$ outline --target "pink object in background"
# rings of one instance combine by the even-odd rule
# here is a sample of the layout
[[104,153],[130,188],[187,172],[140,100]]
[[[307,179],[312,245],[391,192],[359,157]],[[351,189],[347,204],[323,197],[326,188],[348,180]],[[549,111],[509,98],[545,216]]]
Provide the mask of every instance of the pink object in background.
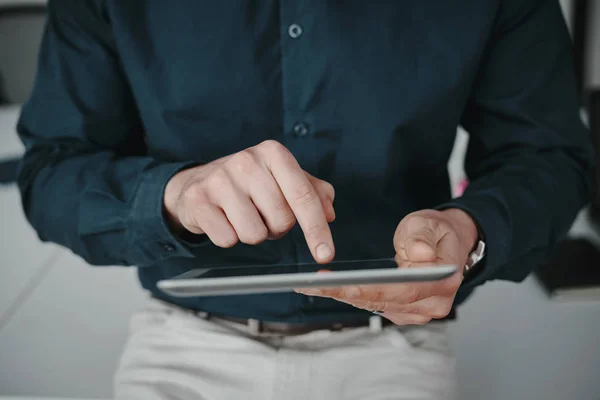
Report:
[[454,194],[456,198],[462,196],[468,185],[468,179],[464,178],[459,181],[459,182],[456,186],[454,191],[456,192]]

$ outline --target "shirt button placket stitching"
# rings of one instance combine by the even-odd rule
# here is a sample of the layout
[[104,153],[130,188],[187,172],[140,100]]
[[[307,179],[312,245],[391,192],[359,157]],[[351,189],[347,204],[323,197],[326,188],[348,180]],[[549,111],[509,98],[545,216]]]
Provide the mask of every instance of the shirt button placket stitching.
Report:
[[[300,121],[295,123],[292,130],[294,135],[298,137],[302,137],[306,136],[309,132],[309,126],[304,122]],[[303,33],[303,28],[298,24],[294,23],[288,26],[288,34],[292,39],[296,39],[300,37]],[[307,296],[307,300],[310,305],[314,305],[315,301],[314,296]]]

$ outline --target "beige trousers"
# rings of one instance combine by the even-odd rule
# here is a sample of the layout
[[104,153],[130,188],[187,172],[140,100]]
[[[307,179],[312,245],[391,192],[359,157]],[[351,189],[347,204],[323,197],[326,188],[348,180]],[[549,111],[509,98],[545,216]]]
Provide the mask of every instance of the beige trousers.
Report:
[[445,324],[437,323],[419,327],[387,327],[377,331],[371,328],[355,328],[338,331],[317,331],[304,335],[283,337],[254,334],[247,328],[233,323],[202,319],[188,311],[151,299],[145,309],[132,316],[130,336],[115,377],[115,395],[117,400],[229,400],[288,400],[303,399],[318,400],[456,399],[456,384],[454,370],[454,360],[449,350]]

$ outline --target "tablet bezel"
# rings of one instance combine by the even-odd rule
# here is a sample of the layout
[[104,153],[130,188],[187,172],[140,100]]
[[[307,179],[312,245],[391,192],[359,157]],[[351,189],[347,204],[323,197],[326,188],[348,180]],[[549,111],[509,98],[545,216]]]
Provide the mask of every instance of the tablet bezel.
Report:
[[[388,284],[394,283],[421,282],[435,281],[450,277],[457,271],[457,267],[453,265],[435,265],[431,266],[402,268],[365,269],[334,271],[325,273],[309,272],[223,277],[182,279],[181,276],[157,282],[157,287],[162,291],[174,297],[196,297],[289,292],[301,288],[335,287],[349,285]],[[322,268],[328,268],[324,264]]]

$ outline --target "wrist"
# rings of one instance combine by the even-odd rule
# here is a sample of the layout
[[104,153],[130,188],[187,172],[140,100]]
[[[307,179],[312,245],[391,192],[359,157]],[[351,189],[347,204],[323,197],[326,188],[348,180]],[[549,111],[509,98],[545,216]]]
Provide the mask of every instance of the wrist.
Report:
[[178,208],[181,197],[186,185],[189,180],[190,173],[190,169],[180,171],[171,177],[166,186],[163,196],[163,205],[165,217],[171,229],[177,232],[181,232],[184,229],[180,221],[178,214]]
[[477,223],[474,220],[469,214],[462,210],[457,208],[452,208],[441,211],[447,217],[457,233],[464,249],[468,254],[476,247],[479,240],[480,240],[480,236]]

